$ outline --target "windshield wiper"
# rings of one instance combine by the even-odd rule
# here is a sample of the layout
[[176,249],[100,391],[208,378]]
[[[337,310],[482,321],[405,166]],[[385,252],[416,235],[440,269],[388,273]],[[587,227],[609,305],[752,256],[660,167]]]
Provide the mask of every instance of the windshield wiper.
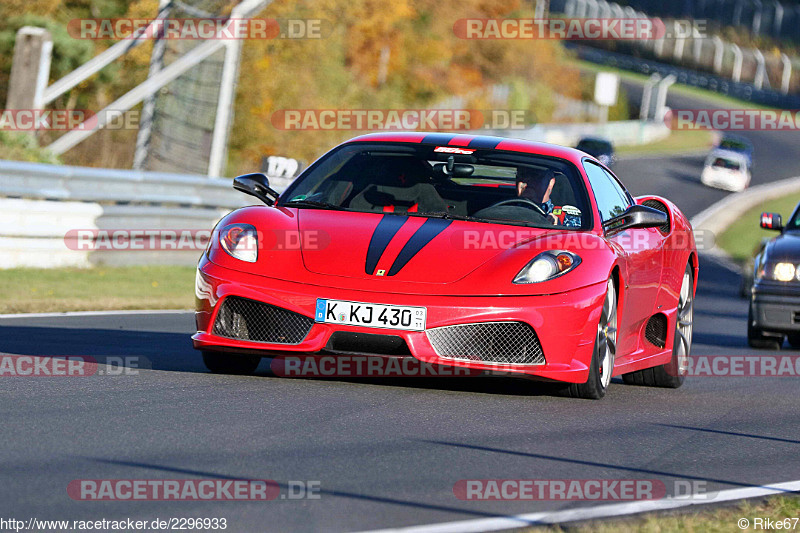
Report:
[[435,211],[437,212],[432,212],[404,213],[409,216],[413,216],[431,218],[436,218],[458,220],[466,220],[470,221],[479,220],[477,218],[465,215],[460,215],[442,211]]
[[297,207],[301,208],[305,207],[310,208],[329,209],[336,210],[345,210],[341,206],[322,201],[305,199],[298,199],[289,201],[283,204],[284,207]]

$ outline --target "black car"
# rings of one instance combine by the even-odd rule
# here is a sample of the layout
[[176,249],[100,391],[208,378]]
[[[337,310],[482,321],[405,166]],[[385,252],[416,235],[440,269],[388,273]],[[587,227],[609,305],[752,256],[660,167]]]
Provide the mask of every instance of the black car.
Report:
[[748,321],[748,342],[750,346],[758,348],[779,348],[786,335],[791,346],[800,349],[800,204],[795,209],[788,223],[784,226],[780,215],[776,213],[761,213],[760,226],[765,229],[780,231],[780,235],[766,242],[754,260],[753,276]]
[[582,137],[576,146],[577,149],[595,157],[603,164],[610,168],[616,161],[616,157],[612,143],[608,140],[600,137]]

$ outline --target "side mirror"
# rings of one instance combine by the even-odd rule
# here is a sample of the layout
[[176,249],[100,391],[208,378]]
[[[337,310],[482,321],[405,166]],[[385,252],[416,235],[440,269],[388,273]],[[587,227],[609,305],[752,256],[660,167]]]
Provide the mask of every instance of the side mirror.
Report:
[[603,223],[603,226],[606,232],[616,232],[626,230],[624,229],[658,227],[664,225],[669,221],[666,213],[650,207],[636,204],[621,214]]
[[255,197],[261,200],[267,205],[273,205],[279,196],[279,193],[270,188],[268,179],[266,175],[262,173],[253,173],[235,177],[233,183],[233,188],[240,191]]
[[762,213],[760,220],[760,227],[764,229],[772,230],[781,231],[783,230],[782,219],[780,214],[774,213]]

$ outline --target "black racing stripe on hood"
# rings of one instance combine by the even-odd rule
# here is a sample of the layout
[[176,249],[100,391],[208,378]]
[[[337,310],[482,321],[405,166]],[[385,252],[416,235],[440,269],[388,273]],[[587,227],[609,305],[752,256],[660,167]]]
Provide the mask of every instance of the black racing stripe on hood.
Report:
[[438,235],[448,227],[452,222],[451,220],[437,219],[428,219],[411,237],[401,250],[390,269],[387,276],[392,276],[396,274],[421,250]]
[[445,146],[452,140],[454,136],[453,134],[437,133],[433,133],[425,136],[421,141],[422,144],[435,144]]
[[384,215],[375,230],[371,238],[367,251],[365,269],[366,274],[373,275],[376,267],[383,253],[388,245],[402,226],[408,219],[407,217]]

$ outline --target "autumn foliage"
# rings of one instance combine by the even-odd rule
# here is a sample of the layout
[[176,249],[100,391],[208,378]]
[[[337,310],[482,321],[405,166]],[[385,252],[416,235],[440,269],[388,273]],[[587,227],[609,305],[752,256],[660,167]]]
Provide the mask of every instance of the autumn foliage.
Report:
[[[321,19],[324,23],[323,39],[245,40],[235,107],[235,119],[229,144],[228,174],[258,169],[262,156],[283,155],[309,162],[334,144],[359,132],[345,131],[282,131],[271,124],[272,113],[285,109],[424,109],[452,101],[471,109],[526,109],[535,121],[548,121],[553,110],[555,93],[580,98],[581,88],[578,73],[564,64],[565,53],[559,42],[542,40],[465,40],[454,36],[453,24],[461,18],[532,17],[531,3],[518,0],[462,0],[456,3],[437,0],[274,0],[258,17],[282,19]],[[73,17],[152,17],[157,10],[158,0],[102,0],[3,0],[0,10],[0,86],[10,70],[10,40],[24,17],[63,26]],[[99,109],[145,79],[151,46],[147,43],[66,95],[57,104]],[[66,161],[93,165],[128,166],[132,158],[135,132],[115,132],[89,139],[67,154]],[[71,42],[69,36],[59,35],[55,42],[54,80],[113,42]],[[506,86],[505,98],[498,100],[494,86]]]

